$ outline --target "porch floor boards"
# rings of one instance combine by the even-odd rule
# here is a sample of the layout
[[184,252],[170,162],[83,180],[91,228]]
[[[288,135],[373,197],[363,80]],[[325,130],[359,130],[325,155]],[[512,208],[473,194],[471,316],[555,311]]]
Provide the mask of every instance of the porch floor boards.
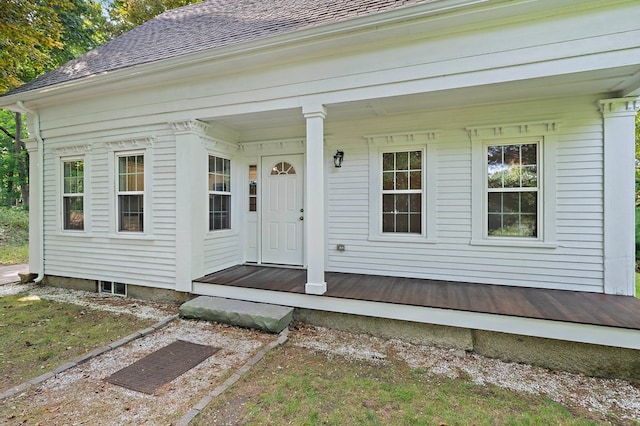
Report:
[[[630,296],[617,296],[594,293],[509,286],[480,284],[345,273],[326,272],[327,292],[319,297],[330,297],[456,310],[595,325],[640,330],[640,300]],[[306,279],[306,270],[252,265],[238,265],[193,281],[203,283],[304,294]]]

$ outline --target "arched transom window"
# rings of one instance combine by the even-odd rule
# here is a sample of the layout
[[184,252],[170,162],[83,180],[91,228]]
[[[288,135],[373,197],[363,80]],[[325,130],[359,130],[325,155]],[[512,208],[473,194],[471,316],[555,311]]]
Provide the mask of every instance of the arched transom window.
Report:
[[270,173],[272,175],[295,175],[296,173],[295,169],[290,163],[282,161],[275,164]]

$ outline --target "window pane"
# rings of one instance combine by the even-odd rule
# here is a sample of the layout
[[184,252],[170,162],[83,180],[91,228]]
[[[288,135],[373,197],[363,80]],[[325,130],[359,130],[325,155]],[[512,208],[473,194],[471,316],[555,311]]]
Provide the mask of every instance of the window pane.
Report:
[[249,212],[257,212],[257,165],[250,165],[249,168]]
[[509,166],[513,165],[517,165],[521,164],[520,157],[520,145],[507,145],[502,147],[504,156],[504,164]]
[[422,152],[420,151],[414,151],[410,153],[410,169],[413,170],[421,170],[422,166]]
[[418,213],[412,213],[410,216],[410,223],[409,232],[419,234],[421,234],[421,215]]
[[410,189],[414,189],[418,190],[421,189],[422,185],[422,175],[421,171],[413,171],[411,172],[410,173]]
[[383,172],[383,190],[393,190],[395,189],[394,184],[395,173],[392,171],[388,172]]
[[509,193],[488,193],[488,235],[495,236],[537,237],[537,192],[514,192]]
[[143,232],[143,222],[143,195],[118,195],[119,215],[119,231]]
[[119,187],[118,188],[120,192],[139,191],[144,191],[144,166],[143,155],[137,155],[135,156],[124,156],[118,158],[118,170],[119,176],[118,183]]
[[410,194],[409,198],[410,200],[409,210],[413,213],[421,213],[422,209],[422,194]]
[[401,212],[408,212],[409,210],[409,194],[399,194],[395,196],[396,210],[396,211]]
[[409,214],[404,213],[402,214],[397,214],[396,217],[396,227],[395,232],[407,233],[409,230]]
[[522,187],[537,187],[537,166],[533,165],[534,166],[526,166],[522,168],[522,174],[521,179]]
[[395,189],[398,190],[407,190],[408,188],[409,180],[409,176],[408,172],[396,172]]
[[383,197],[383,212],[386,213],[391,213],[395,212],[395,196],[392,194],[384,194]]
[[395,214],[391,213],[387,213],[383,214],[383,232],[395,232]]
[[383,156],[383,171],[391,171],[395,169],[395,164],[394,157],[395,157],[393,153],[384,153]]
[[79,196],[77,197],[64,197],[63,202],[63,225],[65,230],[84,230],[83,196]]
[[407,152],[397,152],[396,154],[395,152],[396,158],[396,170],[408,170],[409,168],[409,160],[408,162],[409,157],[409,153]]
[[522,162],[523,165],[537,165],[537,144],[526,144],[522,145],[521,144]]
[[230,195],[223,195],[211,194],[209,197],[209,220],[210,230],[230,229]]

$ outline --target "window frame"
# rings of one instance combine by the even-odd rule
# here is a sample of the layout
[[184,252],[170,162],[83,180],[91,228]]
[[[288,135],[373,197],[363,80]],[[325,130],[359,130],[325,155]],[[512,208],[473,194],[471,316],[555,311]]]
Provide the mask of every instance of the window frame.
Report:
[[[209,232],[222,232],[232,230],[233,222],[232,218],[233,204],[234,199],[233,194],[233,172],[232,161],[229,157],[215,153],[208,153],[207,160],[207,219]],[[215,207],[215,196],[228,197],[226,214],[227,222],[227,227],[215,228],[215,210],[212,210],[212,203]],[[227,186],[227,190],[217,190],[211,187],[211,177],[213,173],[214,177],[216,174],[228,178]],[[215,165],[216,158],[222,160],[224,164],[229,165],[226,169],[223,165],[223,174],[217,173],[217,168],[212,172],[210,168],[212,157]],[[214,197],[212,202],[212,197]]]
[[[556,199],[557,195],[556,180],[556,155],[559,129],[561,122],[557,120],[491,125],[466,128],[471,144],[471,194],[472,200],[470,245],[554,249],[558,247],[556,225],[557,220]],[[486,146],[522,144],[533,141],[538,143],[538,238],[526,237],[487,236],[488,221],[487,162]]]
[[[381,221],[379,232],[383,235],[396,235],[419,236],[424,236],[425,216],[425,193],[424,189],[425,183],[425,149],[423,147],[414,149],[382,149],[380,153],[381,169],[380,177],[381,183],[380,198],[381,196],[381,207],[379,213],[381,216]],[[397,231],[398,225],[394,223],[394,231],[385,231],[385,202],[384,200],[386,195],[393,196],[395,201],[397,196],[404,195],[410,196],[413,194],[420,194],[420,216],[419,221],[420,232],[411,232],[411,211],[407,211],[408,218],[407,231]],[[407,180],[408,189],[385,189],[384,185],[385,177],[385,172],[394,173],[393,184],[397,186],[397,173],[406,171],[403,169],[398,169],[397,162],[398,154],[408,153],[406,172],[410,175]],[[419,170],[411,168],[411,153],[420,152],[420,189],[412,189],[411,172]],[[392,154],[394,157],[394,164],[393,169],[385,170],[384,159],[387,154]]]
[[[487,239],[497,239],[531,241],[540,241],[543,229],[542,225],[544,197],[543,186],[544,166],[541,161],[543,157],[542,138],[520,138],[512,140],[506,139],[495,141],[489,140],[483,142],[484,166],[484,212],[483,237]],[[521,236],[489,235],[489,193],[522,193],[524,192],[534,192],[537,194],[536,213],[536,237]],[[536,144],[536,167],[537,169],[535,190],[533,187],[490,188],[488,184],[489,167],[488,160],[488,150],[490,146],[513,146],[532,145]]]
[[[148,178],[148,159],[146,155],[146,150],[131,150],[129,151],[120,151],[114,152],[114,164],[115,168],[114,172],[115,188],[114,186],[115,195],[114,199],[115,209],[115,230],[118,235],[146,235],[148,232],[147,225],[148,221],[147,217],[148,215],[147,191],[149,179]],[[143,181],[143,190],[127,191],[120,189],[120,159],[127,157],[139,157],[140,155],[143,159],[143,169],[142,173]],[[142,196],[141,206],[142,208],[142,230],[123,230],[121,225],[121,206],[120,195],[133,196]]]
[[[437,242],[436,227],[437,179],[437,143],[440,131],[435,130],[398,134],[370,135],[365,136],[369,149],[369,225],[368,240],[379,242],[400,242],[405,243],[432,244]],[[382,232],[382,205],[383,199],[382,184],[383,154],[387,152],[402,152],[405,151],[422,151],[422,198],[421,233],[404,233]]]
[[[86,183],[87,179],[87,164],[85,156],[80,156],[60,157],[60,171],[59,175],[61,180],[60,183],[60,230],[65,233],[85,233],[87,229],[87,215],[86,202],[87,188]],[[83,192],[65,192],[65,163],[76,163],[81,161],[83,165],[82,184]],[[82,229],[66,228],[66,215],[65,200],[69,198],[82,198],[82,210],[83,220]]]

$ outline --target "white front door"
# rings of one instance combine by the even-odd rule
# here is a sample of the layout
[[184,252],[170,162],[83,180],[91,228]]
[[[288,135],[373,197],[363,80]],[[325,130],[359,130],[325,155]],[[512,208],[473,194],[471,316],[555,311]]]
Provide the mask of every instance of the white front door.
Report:
[[303,224],[304,214],[303,210],[304,202],[303,195],[304,159],[302,154],[294,155],[271,156],[262,158],[262,263],[297,265],[303,265]]

